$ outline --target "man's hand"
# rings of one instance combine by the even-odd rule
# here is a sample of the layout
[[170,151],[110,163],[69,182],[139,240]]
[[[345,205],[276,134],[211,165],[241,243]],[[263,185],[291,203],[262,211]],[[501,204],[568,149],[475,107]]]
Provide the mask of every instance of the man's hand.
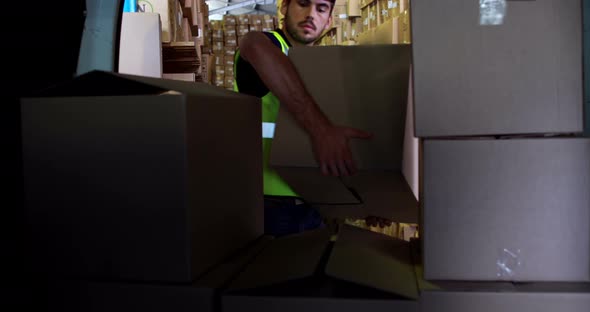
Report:
[[323,175],[342,176],[347,176],[355,174],[357,170],[349,145],[349,139],[368,139],[372,137],[372,134],[365,131],[353,128],[329,125],[320,130],[310,134],[313,150],[321,171]]
[[260,32],[250,32],[240,40],[240,56],[252,65],[263,82],[274,95],[280,100],[281,106],[289,111],[296,121],[310,136],[316,159],[324,175],[344,176],[354,174],[356,169],[349,147],[349,138],[370,138],[370,134],[364,131],[345,127],[334,126],[321,110],[306,88],[295,67],[285,54],[271,42],[267,36]]

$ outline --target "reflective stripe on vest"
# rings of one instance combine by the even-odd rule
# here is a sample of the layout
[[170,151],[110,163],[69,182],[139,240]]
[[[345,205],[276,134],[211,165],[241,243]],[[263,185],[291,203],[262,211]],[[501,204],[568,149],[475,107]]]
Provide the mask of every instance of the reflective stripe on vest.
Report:
[[[261,98],[262,102],[262,120],[263,166],[263,187],[265,195],[282,196],[298,196],[282,178],[269,165],[271,147],[274,135],[275,125],[280,103],[277,97],[273,93],[269,92]],[[289,47],[285,40],[276,31],[271,32],[279,42],[283,53],[288,54]],[[239,55],[239,49],[235,53],[234,68],[234,91],[239,92],[237,81],[237,67]]]
[[262,122],[262,138],[272,139],[274,136],[275,127],[275,123],[267,122]]

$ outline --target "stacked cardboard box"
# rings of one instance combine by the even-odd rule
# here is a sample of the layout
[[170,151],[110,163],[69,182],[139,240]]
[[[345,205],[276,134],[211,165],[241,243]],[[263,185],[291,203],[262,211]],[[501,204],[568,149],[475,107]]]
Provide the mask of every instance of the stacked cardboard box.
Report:
[[250,31],[273,31],[276,27],[276,18],[270,15],[225,15],[222,20],[214,20],[210,22],[210,33],[212,49],[212,65],[214,66],[212,83],[217,86],[233,90],[234,64],[235,54],[241,39]]
[[333,27],[326,32],[319,41],[318,45],[340,45],[395,44],[402,43],[406,44],[411,42],[410,35],[409,0],[349,0],[348,1],[336,2],[333,11]]
[[[241,269],[240,250],[263,238],[262,184],[262,150],[251,146],[260,146],[261,103],[259,99],[223,90],[206,84],[94,71],[80,76],[21,101],[24,175],[32,270],[61,285],[51,289],[50,310],[73,311],[196,310],[214,312],[215,291]],[[230,205],[219,199],[227,196],[227,183],[230,179],[235,189],[230,192],[240,200]],[[231,124],[220,123],[210,116],[227,116]]]
[[[440,1],[412,0],[413,55],[416,135],[423,140],[422,186],[422,256],[424,282],[436,286],[421,293],[425,311],[520,311],[587,310],[590,303],[590,179],[590,139],[581,136],[584,126],[582,74],[582,27],[579,1],[542,0],[531,2],[507,2],[506,14],[469,0]],[[497,22],[491,23],[485,18],[485,14],[492,14]],[[448,44],[456,40],[462,44]],[[547,37],[556,38],[551,43]]]

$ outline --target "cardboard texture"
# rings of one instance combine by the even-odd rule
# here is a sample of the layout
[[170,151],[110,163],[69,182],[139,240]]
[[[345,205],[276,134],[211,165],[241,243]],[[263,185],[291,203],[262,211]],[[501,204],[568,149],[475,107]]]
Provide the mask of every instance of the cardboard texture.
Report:
[[423,159],[423,211],[424,267],[426,280],[535,281],[588,281],[590,277],[590,187],[590,139],[574,138],[539,138],[534,139],[486,140],[425,140]]
[[60,280],[53,282],[49,290],[50,294],[49,310],[54,311],[154,311],[196,311],[211,312],[218,311],[217,304],[218,292],[230,282],[272,239],[271,237],[263,236],[244,249],[222,262],[190,284],[100,282],[96,281],[68,280]]
[[[354,188],[364,204],[357,206],[359,214],[363,211],[380,211],[400,222],[417,222],[417,203],[401,172],[407,99],[410,56],[409,46],[384,45],[378,46],[305,47],[291,49],[289,55],[310,93],[323,111],[336,124],[358,128],[374,133],[372,140],[351,140],[351,147],[353,156],[360,171],[357,176],[342,179],[345,187],[338,187],[338,177],[321,177],[314,158],[308,137],[284,109],[279,112],[270,163],[301,197],[323,209],[336,210],[336,204],[358,204],[360,200],[347,188]],[[392,61],[383,63],[384,58]],[[337,181],[324,182],[330,179]]]
[[498,287],[493,287],[494,283],[489,283],[477,288],[473,284],[448,286],[444,290],[432,291],[426,291],[422,292],[420,312],[464,312],[471,311],[492,312],[515,311],[530,311],[551,312],[555,311],[586,312],[590,306],[590,284],[565,284],[537,283],[520,285],[504,284]]
[[[302,311],[331,311],[336,309],[346,311],[363,311],[374,308],[393,309],[402,309],[406,311],[418,311],[416,280],[411,263],[410,252],[407,242],[399,241],[384,235],[348,226],[343,226],[335,243],[330,243],[330,233],[323,229],[273,240],[228,287],[228,291],[222,295],[222,311],[241,311],[245,310],[262,311]],[[393,279],[387,278],[394,275]]]
[[479,2],[468,0],[433,1],[423,0],[413,0],[412,4],[411,19],[414,71],[416,136],[424,137],[549,133],[575,133],[583,131],[582,42],[581,4],[579,0],[566,0],[507,1],[507,11],[502,25],[479,25]]
[[188,81],[195,82],[196,80],[196,74],[194,73],[164,73],[162,77],[162,78],[167,79],[177,80],[184,81]]
[[[99,72],[92,72],[21,101],[23,158],[27,218],[32,242],[32,258],[37,269],[51,275],[121,280],[188,282],[227,256],[260,236],[263,228],[261,159],[260,140],[260,99],[223,90],[206,84]],[[240,200],[229,205],[225,199],[229,193]],[[222,122],[210,116],[224,116]],[[236,153],[240,155],[240,162],[234,162]]]
[[119,50],[119,65],[118,69],[120,73],[159,78],[162,77],[163,70],[161,40],[161,31],[160,16],[155,13],[123,13],[121,28]]
[[382,290],[387,292],[394,293],[409,299],[418,299],[418,289],[408,242],[403,241],[362,229],[350,226],[342,226],[326,267],[326,274],[346,280]]

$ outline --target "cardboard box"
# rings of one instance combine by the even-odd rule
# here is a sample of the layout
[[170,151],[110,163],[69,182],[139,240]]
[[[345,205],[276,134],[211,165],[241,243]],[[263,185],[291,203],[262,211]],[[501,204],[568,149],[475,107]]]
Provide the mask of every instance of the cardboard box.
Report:
[[437,284],[440,288],[436,290],[429,290],[421,292],[421,311],[456,312],[478,311],[487,312],[520,311],[529,311],[550,312],[557,311],[580,312],[587,311],[590,306],[590,285],[583,283],[537,283],[517,285],[502,283],[484,283],[480,284],[468,283]]
[[276,311],[278,306],[283,311],[398,311],[419,311],[417,283],[410,256],[408,243],[384,235],[345,225],[341,229],[335,242],[330,242],[330,233],[324,229],[272,240],[258,255],[229,285],[227,291],[222,294],[222,312],[240,311]]
[[225,37],[235,38],[237,36],[237,32],[236,30],[237,26],[226,26],[224,29],[224,33]]
[[[234,75],[234,69],[233,65],[227,65],[224,67],[225,77],[226,79],[230,77],[233,79]],[[232,89],[233,87],[233,82],[231,85]]]
[[[33,268],[48,275],[63,278],[187,283],[261,235],[263,228],[261,150],[252,147],[260,146],[260,99],[219,89],[206,84],[134,76],[93,71],[21,101],[24,191]],[[226,197],[230,179],[232,183],[232,195],[241,200],[231,205],[219,199]],[[209,116],[224,115],[230,124],[219,123]],[[236,153],[240,155],[240,162],[234,162]]]
[[249,32],[249,25],[238,25],[237,31],[237,35],[239,36],[243,36]]
[[211,34],[212,40],[215,42],[223,42],[224,40],[224,31],[221,29],[212,29]]
[[271,241],[271,237],[263,236],[235,255],[216,265],[213,269],[189,284],[141,283],[102,281],[64,280],[53,281],[50,283],[47,308],[51,311],[111,311],[115,312],[132,311],[196,311],[211,312],[218,311],[216,307],[218,298],[217,292],[221,291],[225,286],[229,282]]
[[167,79],[183,81],[187,81],[194,82],[196,81],[196,74],[194,73],[164,73],[162,78]]
[[250,25],[250,31],[260,31],[258,32],[262,31],[262,27],[263,29],[262,25]]
[[176,0],[156,0],[152,1],[138,0],[137,3],[140,12],[145,13],[157,13],[160,15],[162,35],[161,36],[162,42],[168,43],[173,41],[175,37],[175,31],[177,28],[177,20],[178,16],[176,12],[177,8],[176,2],[179,2]]
[[229,55],[224,55],[224,64],[225,66],[229,66],[233,67],[234,63],[234,57],[233,57]]
[[201,75],[204,83],[212,84],[213,72],[214,66],[213,62],[214,60],[213,55],[209,54],[202,54],[201,65]]
[[242,14],[237,16],[237,25],[241,25],[239,26],[245,25],[249,25],[250,23],[250,15]]
[[224,55],[214,54],[213,56],[214,62],[212,63],[216,66],[223,66],[225,63],[225,57]]
[[119,72],[121,73],[159,78],[162,77],[163,66],[162,59],[161,36],[161,27],[159,14],[153,13],[129,13],[125,12],[122,17],[119,50]]
[[223,52],[225,56],[230,56],[234,58],[237,47],[233,46],[226,46],[223,48]]
[[426,280],[535,281],[590,281],[590,168],[590,139],[572,138],[540,138],[528,139],[490,140],[486,139],[462,140],[425,140],[423,159],[423,211],[424,267]]
[[225,50],[224,47],[224,42],[222,42],[214,41],[212,44],[212,50],[214,54],[223,54]]
[[361,16],[360,7],[360,0],[348,0],[347,5],[347,13],[348,17],[359,17]]
[[364,45],[394,44],[399,44],[400,42],[399,17],[396,17],[389,20],[378,26],[373,30],[360,33],[356,38],[359,44]]
[[224,80],[224,84],[225,88],[233,88],[233,72],[231,75],[227,74],[225,76]]
[[251,15],[250,18],[250,26],[262,26],[263,22],[267,21],[269,15],[259,16],[261,15]]
[[187,18],[183,18],[182,21],[182,30],[177,39],[176,41],[180,41],[187,42],[194,41],[192,32],[191,31],[190,24]]
[[[231,47],[235,49],[238,45],[237,36],[231,36],[233,37],[226,36],[224,42],[226,47]],[[235,33],[235,30],[234,31]]]
[[411,21],[414,68],[416,136],[424,137],[557,133],[581,132],[584,126],[582,105],[582,26],[579,0],[566,1],[554,0],[524,1],[509,1],[503,25],[479,25],[479,2],[469,0],[433,1],[413,0]]
[[223,18],[223,23],[224,27],[229,27],[234,26],[234,28],[237,24],[237,21],[236,16],[232,15],[224,15]]
[[[289,52],[289,57],[298,71],[307,89],[323,111],[333,123],[362,129],[374,133],[372,140],[351,140],[351,150],[360,172],[355,176],[341,178],[321,175],[314,157],[308,136],[284,109],[279,111],[271,155],[270,163],[293,189],[297,193],[311,203],[319,207],[324,215],[330,217],[361,217],[373,215],[389,218],[397,222],[418,223],[417,202],[401,172],[408,89],[410,58],[410,46],[380,46],[294,47]],[[383,59],[391,60],[384,66]]]

